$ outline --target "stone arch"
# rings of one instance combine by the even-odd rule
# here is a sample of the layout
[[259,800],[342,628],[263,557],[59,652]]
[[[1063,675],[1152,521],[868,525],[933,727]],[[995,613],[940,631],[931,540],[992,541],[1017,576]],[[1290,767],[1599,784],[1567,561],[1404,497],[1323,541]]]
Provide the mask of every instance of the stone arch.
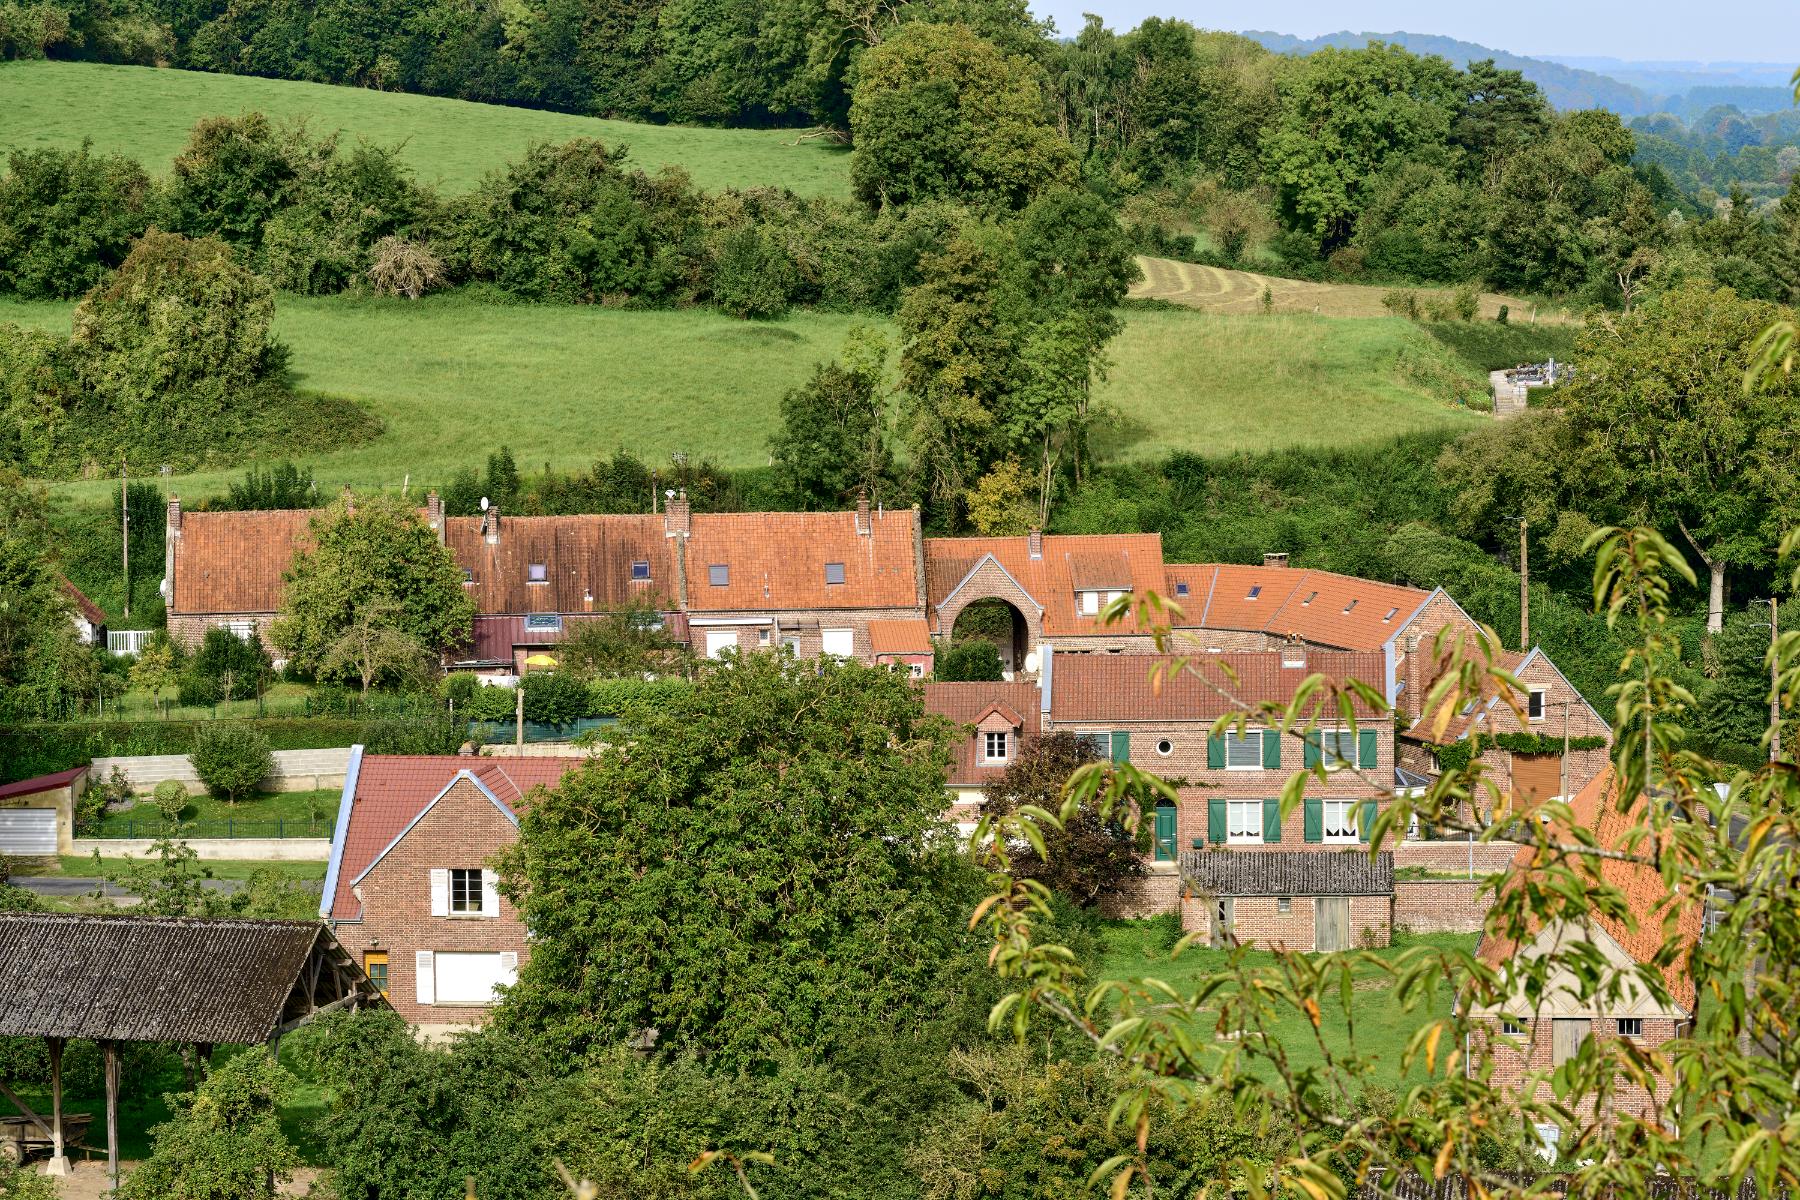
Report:
[[988,557],[978,564],[937,608],[934,635],[944,639],[950,638],[960,617],[970,606],[983,601],[997,601],[1007,606],[1014,615],[1014,627],[1010,657],[1006,648],[1002,646],[1002,662],[1011,673],[1026,672],[1027,656],[1040,651],[1042,640],[1042,608],[994,558]]

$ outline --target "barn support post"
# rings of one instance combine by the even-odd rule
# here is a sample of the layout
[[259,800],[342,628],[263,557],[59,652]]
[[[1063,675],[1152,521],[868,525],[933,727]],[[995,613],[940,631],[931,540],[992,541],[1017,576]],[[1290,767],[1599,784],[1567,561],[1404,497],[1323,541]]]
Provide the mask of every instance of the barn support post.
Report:
[[117,1042],[109,1040],[102,1043],[104,1062],[104,1075],[108,1145],[108,1169],[111,1188],[115,1194],[120,1185],[120,1153],[118,1123],[118,1107],[120,1083],[120,1056]]
[[53,1152],[51,1158],[44,1168],[44,1174],[48,1176],[67,1176],[70,1168],[66,1153],[62,1109],[62,1082],[61,1077],[62,1059],[65,1040],[61,1038],[47,1038],[52,1100],[52,1134]]

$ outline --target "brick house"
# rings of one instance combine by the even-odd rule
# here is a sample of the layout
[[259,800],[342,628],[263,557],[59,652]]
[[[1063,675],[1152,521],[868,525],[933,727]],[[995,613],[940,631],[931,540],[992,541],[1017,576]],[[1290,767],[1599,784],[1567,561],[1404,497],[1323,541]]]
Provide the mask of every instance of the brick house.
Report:
[[950,638],[958,618],[969,605],[983,601],[1004,603],[1013,615],[1010,645],[1000,647],[1003,664],[1009,672],[1035,673],[1043,644],[1065,650],[1150,651],[1155,646],[1148,630],[1140,628],[1134,614],[1108,626],[1099,615],[1114,599],[1162,590],[1164,580],[1160,534],[1049,536],[1036,532],[1017,537],[926,539],[923,547],[927,616],[932,634],[939,639]]
[[311,509],[232,512],[183,512],[178,496],[168,500],[165,535],[165,566],[162,587],[169,638],[191,648],[199,645],[207,628],[218,627],[268,643],[268,626],[279,613],[285,592],[284,576],[296,553],[310,545],[311,520],[318,514]]
[[949,807],[946,815],[965,836],[972,832],[979,818],[985,786],[1003,774],[1009,764],[1016,759],[1027,740],[1036,737],[1040,730],[1040,693],[1036,684],[1021,682],[931,682],[923,686],[926,711],[943,716],[963,727],[948,777]]
[[498,891],[493,856],[517,839],[519,803],[536,787],[553,787],[581,761],[567,758],[507,758],[365,755],[360,745],[352,750],[332,843],[320,913],[397,1011],[427,1033],[480,1023],[496,999],[495,988],[512,982],[528,951],[527,932],[515,909]]
[[103,610],[66,578],[59,576],[59,588],[71,604],[71,617],[79,642],[83,645],[107,645],[107,617]]
[[1348,848],[1331,854],[1277,849],[1257,854],[1235,854],[1213,850],[1190,850],[1181,856],[1183,929],[1208,931],[1208,944],[1219,949],[1237,943],[1291,951],[1324,952],[1387,946],[1391,941],[1395,893],[1393,853],[1384,850],[1374,855]]
[[786,647],[804,659],[827,654],[868,663],[876,660],[871,625],[891,635],[894,622],[919,621],[924,611],[920,516],[914,509],[872,511],[865,496],[851,512],[688,514],[685,500],[669,504],[669,536],[675,540],[684,586],[680,595],[693,651],[714,659],[730,649],[745,652]]
[[[1667,889],[1658,871],[1649,866],[1604,858],[1597,863],[1601,881],[1621,891],[1636,918],[1634,927],[1601,912],[1545,925],[1523,944],[1485,934],[1476,951],[1481,961],[1493,968],[1572,947],[1589,947],[1606,966],[1598,985],[1581,986],[1568,970],[1553,972],[1535,1009],[1521,987],[1516,1000],[1471,1011],[1480,1030],[1478,1052],[1492,1056],[1496,1083],[1519,1088],[1529,1073],[1546,1073],[1577,1052],[1586,1038],[1628,1038],[1649,1052],[1685,1032],[1695,1018],[1699,994],[1687,962],[1703,936],[1703,904],[1690,897],[1674,902],[1672,928],[1683,949],[1673,962],[1658,967],[1655,961],[1664,940]],[[1619,813],[1616,780],[1609,767],[1568,801],[1574,826],[1593,831],[1598,848],[1622,850],[1647,801],[1642,796],[1629,813]],[[1615,1104],[1627,1112],[1646,1116],[1654,1103],[1666,1102],[1672,1089],[1667,1080],[1658,1080],[1652,1091],[1623,1080]],[[1525,885],[1532,873],[1532,849],[1519,849],[1509,887]],[[1641,979],[1642,971],[1655,972],[1667,996],[1660,999]],[[1537,1084],[1538,1096],[1549,1099],[1548,1084]]]
[[[1500,688],[1491,686],[1452,717],[1437,744],[1463,743],[1476,736],[1530,735],[1536,744],[1529,750],[1508,749],[1489,740],[1478,755],[1490,776],[1519,804],[1576,794],[1606,770],[1612,741],[1611,728],[1539,647],[1526,653],[1502,652],[1495,662],[1519,680],[1523,692],[1510,697],[1521,711],[1517,713]],[[1400,734],[1400,762],[1406,770],[1431,777],[1438,773],[1430,718],[1419,720]],[[1565,756],[1561,748],[1565,741],[1573,746]]]

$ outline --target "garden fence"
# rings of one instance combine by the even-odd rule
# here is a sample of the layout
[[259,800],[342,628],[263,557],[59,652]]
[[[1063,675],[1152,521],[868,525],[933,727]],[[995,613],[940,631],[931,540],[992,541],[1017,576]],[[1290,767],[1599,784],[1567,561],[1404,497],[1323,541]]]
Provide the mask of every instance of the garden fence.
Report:
[[159,819],[114,818],[85,836],[97,839],[138,839],[151,840],[163,837],[177,837],[184,840],[253,838],[259,839],[312,838],[331,838],[335,820],[331,818],[229,818],[203,819],[173,823]]

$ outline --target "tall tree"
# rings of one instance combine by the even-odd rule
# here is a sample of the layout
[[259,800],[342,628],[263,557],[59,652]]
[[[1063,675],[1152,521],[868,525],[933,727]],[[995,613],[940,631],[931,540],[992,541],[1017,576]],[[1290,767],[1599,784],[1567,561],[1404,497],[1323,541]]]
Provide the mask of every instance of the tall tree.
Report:
[[504,1025],[531,1031],[566,1054],[624,1042],[646,1028],[659,1031],[658,1047],[691,1050],[726,1068],[768,1061],[789,1050],[824,1054],[848,1048],[877,1030],[900,1035],[927,1025],[949,1000],[945,977],[962,969],[964,868],[941,828],[949,730],[923,712],[920,692],[903,674],[846,663],[800,663],[787,656],[753,655],[657,705],[628,712],[606,751],[525,807],[521,839],[503,861],[505,884],[535,934],[531,956],[500,1015]]
[[462,585],[462,571],[415,509],[395,497],[373,496],[341,500],[314,518],[311,532],[312,546],[298,555],[289,574],[281,615],[270,629],[271,641],[285,651],[291,664],[304,671],[348,672],[352,657],[332,653],[353,630],[377,625],[411,639],[414,644],[433,654],[463,645],[469,636],[475,607]]
[[[1143,855],[1150,847],[1149,830],[1123,807],[1104,814],[1097,796],[1079,804],[1072,818],[1045,832],[1042,852],[1021,838],[1011,849],[1015,875],[1034,879],[1063,894],[1080,907],[1092,907],[1126,880],[1144,874]],[[1001,822],[1029,805],[1056,813],[1076,771],[1100,761],[1090,744],[1071,733],[1056,732],[1028,739],[1001,776],[983,788],[983,815]]]
[[1722,624],[1727,573],[1733,567],[1771,568],[1782,531],[1800,522],[1800,382],[1785,376],[1766,388],[1745,394],[1741,382],[1758,338],[1781,312],[1772,305],[1740,299],[1732,291],[1694,284],[1673,291],[1619,319],[1592,323],[1579,344],[1579,372],[1564,401],[1577,450],[1567,469],[1619,513],[1637,512],[1678,532],[1703,561],[1710,575],[1707,629],[1717,632]]
[[781,426],[770,442],[771,458],[789,504],[799,510],[839,509],[860,490],[874,496],[892,471],[892,456],[886,440],[885,343],[872,329],[855,330],[840,360],[817,365],[809,382],[788,392],[781,401]]

